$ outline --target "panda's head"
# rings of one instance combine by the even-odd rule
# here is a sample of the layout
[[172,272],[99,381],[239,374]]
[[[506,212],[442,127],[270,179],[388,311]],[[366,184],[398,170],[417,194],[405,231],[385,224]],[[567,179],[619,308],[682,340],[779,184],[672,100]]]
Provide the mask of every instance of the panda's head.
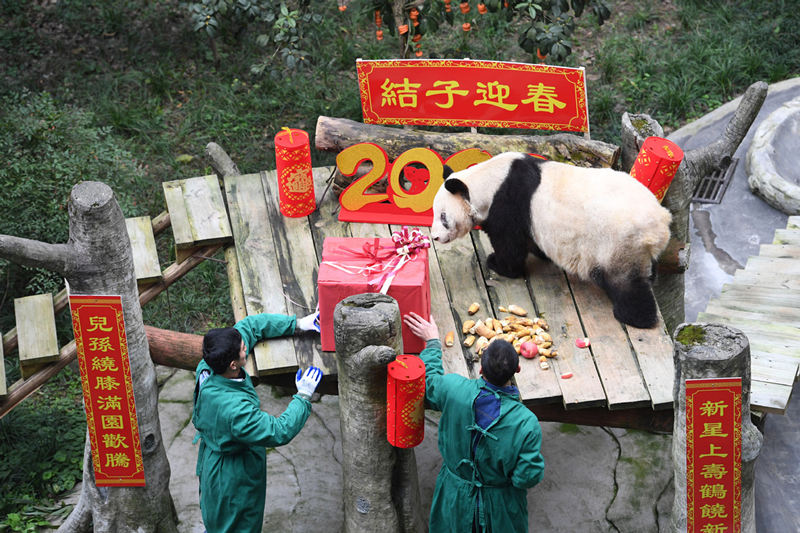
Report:
[[448,177],[453,171],[445,166],[444,176],[445,180],[435,196],[433,203],[433,221],[431,229],[431,237],[437,242],[446,243],[465,235],[476,225],[476,212],[470,201],[469,189],[464,182],[457,177]]

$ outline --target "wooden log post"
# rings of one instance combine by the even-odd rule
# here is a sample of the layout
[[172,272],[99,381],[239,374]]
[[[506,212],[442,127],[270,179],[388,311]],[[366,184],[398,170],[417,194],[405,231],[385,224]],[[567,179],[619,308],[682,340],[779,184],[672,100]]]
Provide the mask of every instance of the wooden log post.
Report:
[[[750,400],[750,348],[748,339],[741,331],[724,325],[701,323],[681,324],[675,331],[674,355],[676,376],[674,388],[673,460],[675,491],[671,522],[673,532],[685,532],[687,527],[687,477],[686,438],[686,379],[733,377],[742,377],[741,496],[741,531],[745,533],[756,533],[754,488],[755,484],[755,461],[760,453],[763,437],[751,421]],[[685,340],[689,337],[694,337],[694,341]]]
[[[688,204],[675,205],[671,196],[662,203],[671,213],[673,217],[670,227],[671,238],[666,249],[659,258],[657,268],[658,274],[653,289],[668,331],[673,331],[685,318],[684,293],[684,274],[689,265],[689,249],[688,238],[689,216]],[[646,138],[650,136],[663,137],[664,133],[659,123],[647,114],[630,114],[626,112],[622,115],[621,148],[620,163],[622,171],[630,171]],[[682,164],[673,182],[682,182],[687,179],[685,175],[686,166]]]
[[394,360],[402,345],[400,312],[397,302],[387,295],[372,293],[351,296],[337,303],[334,313],[334,332],[337,356],[340,418],[342,439],[343,497],[345,513],[344,532],[349,533],[368,533],[427,532],[427,521],[422,517],[415,456],[413,449],[404,450],[390,446],[386,436],[386,399],[387,365]]

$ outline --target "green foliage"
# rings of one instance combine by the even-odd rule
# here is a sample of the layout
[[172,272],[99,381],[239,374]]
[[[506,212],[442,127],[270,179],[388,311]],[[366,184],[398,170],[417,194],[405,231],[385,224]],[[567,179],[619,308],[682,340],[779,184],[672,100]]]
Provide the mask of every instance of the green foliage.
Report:
[[220,252],[217,257],[205,261],[190,271],[179,282],[174,284],[163,294],[142,309],[144,323],[155,327],[199,334],[204,334],[213,327],[230,327],[234,322],[230,300],[226,267],[221,261],[224,255]]
[[689,346],[699,344],[705,341],[705,331],[702,327],[695,325],[689,325],[682,328],[676,337],[676,340],[685,346]]
[[393,36],[396,25],[407,25],[409,30],[401,55],[405,56],[419,48],[411,44],[416,35],[427,36],[425,48],[432,57],[447,57],[446,33],[460,41],[459,51],[466,52],[467,40],[471,38],[480,39],[485,31],[501,27],[514,30],[520,49],[527,53],[528,57],[518,59],[536,62],[541,57],[550,56],[553,61],[564,61],[572,52],[573,45],[570,38],[575,29],[577,19],[587,13],[600,25],[610,17],[611,12],[602,0],[481,0],[463,1],[453,0],[449,5],[443,2],[428,2],[420,11],[413,2],[404,2],[403,20],[397,22],[394,11],[395,0],[374,0],[362,4],[361,16],[372,29],[375,19],[375,11],[379,13],[386,30]]
[[[597,91],[604,94],[603,108],[608,108],[608,95],[613,93],[616,109],[648,113],[669,130],[706,113],[742,93],[747,86],[760,79],[772,83],[798,74],[800,66],[800,34],[793,30],[800,22],[800,12],[794,2],[776,2],[767,10],[763,3],[752,0],[738,2],[683,0],[670,9],[666,4],[640,3],[602,29],[609,32],[609,38],[584,43],[588,47],[599,42],[593,53],[597,60],[594,66],[601,75],[599,83],[589,83],[590,117],[596,118],[592,105],[597,99]],[[593,121],[592,130],[593,137],[618,143],[618,124]]]
[[0,487],[0,531],[36,531],[37,526],[47,526],[53,520],[64,516],[70,508],[49,503],[72,489],[82,476],[82,461],[86,430],[86,423],[81,398],[80,379],[77,372],[68,367],[44,386],[36,395],[28,399],[0,420]]
[[251,66],[251,71],[256,74],[261,74],[270,68],[273,58],[279,57],[287,68],[292,69],[300,65],[310,54],[304,47],[308,44],[303,33],[322,21],[322,16],[317,13],[310,13],[303,9],[292,9],[285,0],[278,3],[268,0],[204,0],[188,4],[193,31],[206,34],[212,41],[212,47],[215,51],[215,61],[219,62],[216,52],[216,45],[213,41],[224,30],[233,31],[238,34],[249,24],[257,27],[258,32],[255,42],[266,51],[262,59]]
[[[71,189],[78,181],[89,180],[103,181],[114,189],[124,212],[130,215],[141,210],[136,206],[153,193],[143,193],[145,181],[143,172],[131,154],[123,148],[118,138],[113,135],[109,126],[97,126],[92,113],[57,103],[50,94],[24,91],[0,98],[0,153],[4,154],[5,163],[0,166],[0,214],[0,233],[53,243],[66,242],[68,235],[68,221],[67,206]],[[40,269],[30,269],[4,263],[0,265],[0,278],[19,295],[58,291],[63,283],[59,277]]]

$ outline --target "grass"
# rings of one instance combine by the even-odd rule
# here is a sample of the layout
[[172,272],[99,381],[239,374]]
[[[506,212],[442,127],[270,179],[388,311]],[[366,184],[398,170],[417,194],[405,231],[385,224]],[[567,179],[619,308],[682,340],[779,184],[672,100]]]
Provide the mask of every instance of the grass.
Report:
[[[222,145],[244,173],[274,169],[273,136],[285,125],[313,132],[319,115],[361,119],[354,64],[356,58],[397,58],[393,37],[375,41],[367,0],[353,0],[345,13],[339,13],[333,0],[309,0],[310,9],[323,15],[324,22],[307,30],[309,55],[291,70],[269,58],[272,52],[256,44],[257,28],[225,27],[216,40],[220,61],[216,66],[207,38],[192,32],[184,4],[178,1],[146,2],[141,0],[30,2],[0,0],[0,98],[28,91],[50,93],[57,106],[85,110],[96,128],[109,127],[115,143],[141,165],[145,180],[123,191],[140,201],[125,207],[127,216],[158,213],[165,209],[159,183],[213,172],[202,153],[210,140]],[[592,138],[612,143],[620,142],[620,119],[623,111],[651,114],[668,132],[738,96],[754,81],[776,82],[800,74],[800,1],[759,2],[754,0],[647,2],[611,0],[612,18],[598,29],[588,16],[580,20],[567,66],[585,66]],[[196,333],[233,322],[224,264],[206,261],[144,308],[144,322],[158,327]],[[531,58],[518,47],[514,22],[479,20],[476,10],[475,31],[465,34],[458,28],[423,38],[427,57],[463,57],[531,62]],[[48,403],[31,399],[0,422],[0,457],[6,457],[3,435],[25,435],[13,445],[30,452],[22,442],[39,442],[30,433],[37,411]],[[13,323],[13,300],[40,283],[10,283],[0,261],[0,328]],[[3,481],[4,492],[33,500],[50,498],[67,485],[40,484],[36,491],[21,481]],[[80,392],[73,389],[73,399],[52,404],[50,427],[80,426],[73,404]],[[169,231],[158,238],[163,266],[174,257]],[[22,530],[38,518],[19,515],[5,527]],[[49,471],[47,459],[28,463],[39,479]],[[334,155],[312,151],[314,165],[334,164]],[[12,379],[18,376],[13,354],[6,354],[7,372]],[[49,387],[39,395],[43,398],[61,397]],[[59,378],[74,384],[77,375],[64,372]],[[82,430],[69,442],[82,448]],[[263,75],[252,75],[252,65],[264,65]],[[0,505],[0,516],[13,507],[5,500]],[[71,465],[64,471],[79,476],[79,465]],[[69,320],[62,320],[62,336],[69,334]],[[2,153],[4,159],[14,161],[14,153]]]

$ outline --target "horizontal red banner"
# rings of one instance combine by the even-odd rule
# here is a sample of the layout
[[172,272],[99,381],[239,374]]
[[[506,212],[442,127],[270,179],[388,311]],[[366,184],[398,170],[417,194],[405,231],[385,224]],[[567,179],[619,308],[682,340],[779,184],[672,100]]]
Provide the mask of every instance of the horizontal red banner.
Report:
[[357,68],[364,123],[513,128],[582,132],[589,131],[584,69],[577,68],[505,62],[466,60],[357,60]]
[[95,476],[95,485],[100,486],[145,486],[143,465],[123,314],[120,296],[69,295],[74,333],[78,356]]
[[742,389],[741,378],[686,379],[686,431],[687,481],[687,532],[704,532],[711,531],[731,533],[741,532],[741,431]]

